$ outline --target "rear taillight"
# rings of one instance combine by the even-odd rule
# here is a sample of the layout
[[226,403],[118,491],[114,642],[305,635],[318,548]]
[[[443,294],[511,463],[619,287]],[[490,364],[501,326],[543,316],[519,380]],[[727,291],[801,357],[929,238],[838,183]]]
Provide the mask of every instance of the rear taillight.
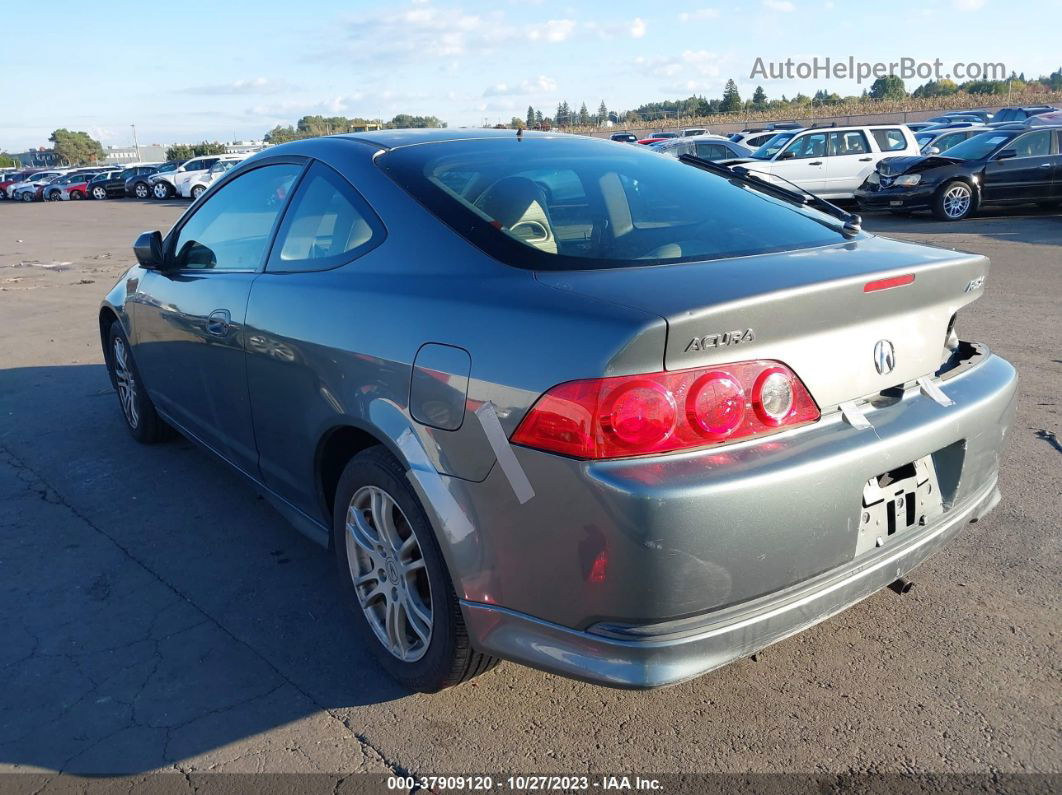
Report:
[[583,459],[607,459],[669,452],[708,446],[769,433],[817,420],[820,415],[816,404],[797,376],[787,366],[771,361],[749,361],[707,368],[566,382],[551,389],[538,400],[519,425],[510,440],[516,444]]

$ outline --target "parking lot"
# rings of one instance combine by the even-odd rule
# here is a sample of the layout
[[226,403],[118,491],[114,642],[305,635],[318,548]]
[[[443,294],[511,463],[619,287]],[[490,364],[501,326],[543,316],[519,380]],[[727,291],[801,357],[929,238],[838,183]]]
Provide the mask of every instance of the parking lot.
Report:
[[0,771],[139,774],[160,769],[183,772],[470,773],[798,772],[811,774],[1061,772],[1059,529],[1062,524],[1062,300],[1062,214],[1032,208],[990,211],[962,223],[871,214],[863,220],[871,232],[989,255],[993,261],[984,296],[959,316],[960,337],[987,343],[1019,368],[1021,397],[1001,473],[1002,505],[914,573],[915,589],[903,597],[884,590],[839,616],[737,664],[659,692],[630,692],[599,688],[507,664],[465,686],[434,695],[410,695],[394,685],[352,638],[349,613],[336,603],[332,557],[290,527],[234,473],[185,440],[144,448],[128,437],[103,365],[97,326],[98,301],[131,260],[130,243],[141,230],[167,229],[188,203],[128,200],[0,205],[0,308],[4,343],[0,357],[0,592],[5,608],[0,614]]

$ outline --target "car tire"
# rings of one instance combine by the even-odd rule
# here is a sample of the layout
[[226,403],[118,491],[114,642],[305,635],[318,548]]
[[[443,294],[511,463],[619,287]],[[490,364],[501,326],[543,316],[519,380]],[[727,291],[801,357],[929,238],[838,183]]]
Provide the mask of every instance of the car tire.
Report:
[[153,197],[158,200],[162,200],[171,198],[173,194],[173,187],[164,181],[157,182],[152,188],[151,191]]
[[61,201],[61,196],[60,192],[56,191],[51,191],[47,196],[47,201]]
[[34,202],[34,196],[32,192],[28,191],[24,192],[20,195],[20,199],[24,202]]
[[106,189],[101,186],[97,186],[92,189],[91,193],[93,200],[105,200],[107,197],[107,193]]
[[198,185],[192,187],[191,192],[191,198],[193,201],[198,200],[201,195],[205,192],[206,188],[202,186]]
[[132,349],[118,321],[114,321],[110,326],[106,359],[107,369],[117,394],[125,425],[135,440],[143,444],[153,444],[172,437],[175,433],[159,416],[150,398],[143,387],[143,383],[133,357]]
[[136,198],[141,199],[148,199],[151,195],[150,189],[146,183],[142,182],[137,182],[133,188],[133,192]]
[[958,221],[969,217],[975,209],[975,198],[973,190],[969,184],[960,180],[952,180],[941,187],[936,193],[933,203],[933,212],[936,218],[945,221]]
[[338,480],[333,516],[333,542],[340,582],[340,598],[354,613],[358,631],[383,669],[404,686],[418,692],[435,692],[461,683],[493,668],[500,660],[473,650],[454,589],[432,527],[399,462],[382,447],[372,447],[352,457]]
[[70,194],[70,199],[72,200],[79,201],[85,198],[85,194],[81,191],[72,191]]

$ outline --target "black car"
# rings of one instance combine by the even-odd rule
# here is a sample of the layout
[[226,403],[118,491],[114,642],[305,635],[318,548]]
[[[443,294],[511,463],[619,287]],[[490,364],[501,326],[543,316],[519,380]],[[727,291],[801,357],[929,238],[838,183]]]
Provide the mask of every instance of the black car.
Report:
[[997,129],[981,133],[947,150],[944,154],[884,158],[854,195],[861,209],[900,212],[929,209],[941,220],[953,221],[965,218],[985,204],[1036,203],[1052,207],[1062,203],[1062,126],[1044,127],[1021,130]]
[[151,188],[148,177],[156,173],[172,171],[179,167],[183,161],[169,161],[160,165],[146,166],[137,166],[130,169],[130,175],[125,178],[123,189],[125,195],[143,199],[151,198]]
[[972,121],[981,124],[987,124],[993,120],[993,114],[987,111],[979,110],[965,110],[940,115],[926,120],[932,124],[936,124],[952,122]]
[[637,136],[629,132],[622,132],[620,133],[614,133],[610,135],[610,140],[623,143],[637,143],[638,139]]
[[1055,111],[1059,109],[1045,104],[1036,106],[1014,107],[1008,107],[1002,108],[994,114],[991,120],[992,123],[1015,122],[1022,122],[1031,117]]
[[117,196],[122,196],[124,192],[124,175],[128,174],[132,169],[102,171],[89,181],[86,191],[88,197],[93,199],[100,200]]

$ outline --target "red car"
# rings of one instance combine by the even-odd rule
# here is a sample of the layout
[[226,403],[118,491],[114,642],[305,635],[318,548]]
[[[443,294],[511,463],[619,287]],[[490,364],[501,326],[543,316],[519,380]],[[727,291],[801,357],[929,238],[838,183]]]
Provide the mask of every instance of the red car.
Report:
[[23,180],[29,175],[33,173],[32,171],[23,171],[11,175],[2,181],[0,181],[0,199],[4,199],[8,198],[7,193],[7,189],[12,185]]

